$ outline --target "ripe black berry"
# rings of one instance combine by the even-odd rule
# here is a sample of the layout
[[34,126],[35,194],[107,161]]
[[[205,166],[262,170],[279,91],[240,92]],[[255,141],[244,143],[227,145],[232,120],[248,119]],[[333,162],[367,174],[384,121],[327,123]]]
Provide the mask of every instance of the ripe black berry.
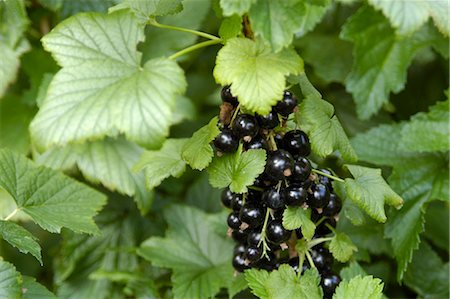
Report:
[[304,157],[298,157],[294,162],[293,171],[292,175],[289,179],[294,182],[303,182],[307,180],[308,179],[311,172],[311,165],[308,159]]
[[258,135],[257,135],[249,142],[245,142],[244,144],[244,148],[245,150],[254,149],[262,149],[269,150],[269,147],[267,142],[262,136]]
[[283,95],[283,99],[277,103],[274,109],[276,112],[285,117],[289,116],[293,111],[297,105],[297,100],[295,96],[291,92],[286,90]]
[[331,254],[328,249],[321,247],[316,248],[318,249],[314,248],[311,252],[311,256],[314,264],[320,273],[325,272],[326,272],[330,270],[333,263],[333,258]]
[[221,91],[221,97],[223,102],[225,102],[229,103],[234,106],[238,106],[238,102],[237,97],[234,97],[231,92],[230,86],[228,85],[224,87],[223,87]]
[[[319,174],[319,182],[324,185],[327,186],[330,191],[334,190],[333,189],[332,184],[332,179],[329,179],[331,178]],[[333,175],[333,174],[330,170],[326,169],[320,169],[318,170],[329,175]]]
[[278,126],[279,124],[278,114],[274,111],[272,111],[268,114],[263,116],[264,115],[256,115],[256,118],[260,127],[266,129],[272,129]]
[[231,129],[225,128],[224,128],[215,139],[213,143],[214,143],[215,148],[219,151],[225,153],[235,152],[237,150],[239,141],[237,137],[234,134]]
[[240,211],[239,215],[239,219],[243,222],[247,223],[250,227],[254,228],[259,226],[260,225],[264,222],[264,210],[260,207],[258,207],[252,204],[245,204]]
[[233,257],[232,264],[235,270],[239,272],[243,272],[245,270],[249,268],[246,264],[245,261],[244,254],[238,254]]
[[248,234],[247,242],[249,246],[258,246],[261,240],[261,232],[254,230]]
[[276,266],[277,262],[275,254],[271,251],[266,253],[268,257],[264,257],[260,259],[260,260],[253,264],[254,267],[258,269],[261,269],[269,271],[276,269]]
[[[288,264],[293,268],[296,273],[298,273],[299,265],[299,257],[297,256],[298,257],[294,257],[290,259],[289,258]],[[303,274],[310,266],[305,262],[303,262],[302,269],[301,273]]]
[[245,253],[246,249],[246,246],[243,244],[237,244],[234,248],[234,252],[233,250],[234,255],[242,254]]
[[269,208],[277,210],[285,206],[285,193],[283,189],[278,190],[278,188],[277,187],[273,187],[269,189],[268,189],[263,193],[262,200]]
[[239,243],[245,243],[248,237],[249,231],[250,231],[249,229],[245,230],[238,229],[232,231],[231,235],[233,239],[234,240]]
[[246,259],[250,261],[250,262],[254,262],[260,259],[262,255],[262,251],[261,247],[253,246],[249,246],[246,251],[245,254]]
[[234,120],[232,124],[232,129],[234,134],[239,138],[245,139],[243,140],[245,141],[250,141],[252,138],[256,136],[259,130],[259,127],[256,120],[254,116],[247,114],[239,114]]
[[271,243],[279,244],[288,240],[291,234],[291,231],[285,229],[282,224],[281,220],[276,219],[269,222],[269,223],[266,230],[266,234],[269,241],[273,242]]
[[336,274],[332,272],[322,274],[321,285],[323,290],[324,296],[324,298],[331,298],[334,293],[336,288],[339,284],[341,282],[341,278]]
[[231,204],[232,200],[235,195],[228,187],[224,189],[221,194],[221,201],[224,206],[228,208],[231,208]]
[[328,203],[330,194],[327,187],[325,185],[318,183],[320,184],[314,184],[311,186],[312,194],[310,194],[309,193],[307,202],[310,207],[315,208],[321,208],[325,207]]
[[293,163],[293,159],[291,154],[283,150],[276,150],[278,151],[271,152],[268,157],[266,163],[265,174],[270,178],[274,180],[280,180],[285,177],[289,177],[292,173]]
[[299,185],[293,184],[291,185],[285,189],[285,196],[286,204],[288,205],[295,206],[299,206],[301,205],[307,200],[308,194],[306,189]]
[[239,218],[239,213],[237,212],[233,212],[229,214],[227,219],[227,223],[229,227],[236,230],[236,229],[240,229],[239,228],[242,223],[240,219]]
[[294,157],[301,156],[305,157],[309,155],[311,151],[310,141],[306,133],[300,130],[293,130],[286,133],[283,138],[283,148],[292,154]]
[[234,194],[233,198],[231,200],[231,207],[233,210],[234,211],[239,212],[241,209],[244,203],[243,198],[241,194]]
[[342,207],[342,202],[340,198],[336,195],[334,193],[330,193],[329,201],[327,205],[323,208],[323,212],[322,213],[323,215],[328,217],[332,217],[338,214],[340,211]]

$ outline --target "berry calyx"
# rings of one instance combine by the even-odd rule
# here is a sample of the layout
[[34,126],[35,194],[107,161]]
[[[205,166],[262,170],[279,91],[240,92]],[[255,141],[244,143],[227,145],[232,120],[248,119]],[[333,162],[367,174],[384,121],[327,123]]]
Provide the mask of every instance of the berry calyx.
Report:
[[235,152],[237,149],[239,144],[239,140],[238,139],[234,134],[231,129],[225,128],[224,128],[214,140],[213,143],[216,149],[221,152],[226,153]]
[[297,100],[295,96],[294,96],[292,92],[286,90],[284,92],[282,100],[277,103],[274,109],[276,112],[285,117],[289,116],[294,110],[297,105]]
[[247,142],[249,142],[252,138],[256,136],[259,130],[259,127],[256,120],[254,116],[247,114],[239,114],[234,120],[232,124],[232,128],[233,132],[238,138],[242,139]]
[[289,152],[295,157],[301,156],[305,157],[309,155],[311,151],[311,147],[309,139],[306,133],[300,130],[293,130],[286,133],[283,138],[283,148]]

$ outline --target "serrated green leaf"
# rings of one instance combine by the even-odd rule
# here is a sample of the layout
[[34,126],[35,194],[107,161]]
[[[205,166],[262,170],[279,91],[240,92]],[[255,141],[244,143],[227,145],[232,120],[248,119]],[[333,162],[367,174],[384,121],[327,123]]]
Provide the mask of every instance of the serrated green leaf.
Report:
[[243,193],[247,192],[247,186],[251,185],[258,176],[263,172],[265,167],[266,153],[264,149],[253,149],[243,152],[243,153],[239,150],[232,154],[224,154],[223,156],[215,158],[208,168],[209,177],[209,181],[212,186],[218,188],[224,188],[229,186],[231,191],[237,193]]
[[182,157],[193,169],[202,170],[208,166],[211,162],[214,155],[214,151],[210,144],[214,139],[220,132],[218,125],[218,118],[214,117],[207,125],[201,128],[194,133],[191,138],[187,140],[182,149]]
[[216,59],[216,65],[214,69],[214,76],[217,82],[223,85],[227,85],[231,84],[231,92],[238,97],[240,102],[245,108],[262,115],[266,115],[271,111],[271,107],[281,100],[286,85],[285,76],[292,74],[296,75],[303,71],[303,61],[293,49],[285,49],[277,53],[272,52],[269,46],[259,39],[255,41],[244,38],[233,38],[228,40],[226,44],[219,52]]
[[398,37],[390,26],[389,21],[381,14],[366,6],[362,8],[348,20],[341,32],[341,38],[355,43],[354,52],[355,60],[351,71],[346,81],[346,89],[353,94],[357,108],[358,117],[362,119],[368,119],[378,111],[389,99],[389,92],[396,93],[403,89],[406,78],[406,71],[415,54],[419,49],[428,45],[433,38],[429,27],[425,26],[411,36],[405,37]]
[[40,263],[42,266],[41,248],[35,237],[28,231],[22,227],[12,222],[8,221],[0,220],[0,237],[13,246],[19,249],[20,252],[27,253],[31,253]]
[[343,280],[350,280],[355,277],[359,275],[362,276],[366,276],[367,274],[361,266],[355,261],[353,261],[346,267],[342,269],[341,268],[340,275]]
[[220,0],[220,5],[222,9],[224,17],[225,16],[232,16],[233,14],[242,15],[247,12],[250,8],[257,0]]
[[144,23],[149,21],[152,17],[168,15],[173,14],[180,12],[183,8],[182,0],[148,0],[144,1],[140,0],[125,0],[125,1],[116,6],[109,9],[109,12],[111,12],[122,9],[129,9],[136,17],[140,22]]
[[402,137],[400,143],[400,148],[406,151],[423,152],[428,152],[441,151],[445,152],[450,149],[450,145],[448,136],[450,135],[449,122],[450,113],[449,110],[449,99],[431,106],[428,113],[418,113],[413,116],[410,121],[405,123],[401,132]]
[[160,150],[150,151],[144,152],[134,167],[136,171],[144,169],[145,170],[146,182],[147,188],[152,189],[157,186],[160,185],[163,180],[171,176],[178,177],[185,171],[186,163],[181,156],[183,147],[186,143],[187,139],[167,139]]
[[69,170],[76,166],[87,180],[95,184],[101,183],[104,186],[112,191],[116,191],[122,194],[134,197],[137,204],[142,213],[145,214],[150,208],[153,201],[153,193],[146,190],[144,173],[136,173],[132,171],[132,167],[138,160],[144,150],[135,144],[120,137],[116,139],[111,138],[79,144],[73,144],[63,147],[53,148],[45,152],[37,158],[37,163],[41,164],[54,169]]
[[185,198],[187,204],[198,208],[207,212],[214,212],[212,213],[223,211],[223,207],[218,199],[221,195],[221,190],[214,188],[210,185],[208,180],[208,176],[206,172],[202,172],[194,182],[190,186],[186,193]]
[[22,299],[56,299],[57,297],[44,286],[37,282],[36,282],[35,278],[27,276],[23,276],[22,297]]
[[220,26],[219,31],[219,35],[222,39],[226,41],[227,40],[233,38],[237,36],[241,33],[242,29],[242,18],[237,15],[233,15],[230,17],[224,18]]
[[402,199],[398,194],[394,192],[382,177],[380,169],[375,169],[354,165],[346,165],[346,166],[354,178],[354,179],[349,178],[345,179],[344,186],[349,199],[350,199],[374,219],[380,222],[384,222],[387,220],[384,209],[384,204],[386,203],[397,208],[401,207],[403,203]]
[[219,292],[220,288],[228,286],[232,279],[233,270],[230,262],[232,253],[233,244],[230,240],[223,237],[214,232],[208,222],[208,215],[201,211],[190,207],[174,206],[165,212],[165,217],[169,224],[169,229],[165,238],[155,237],[146,240],[138,250],[138,254],[158,266],[173,269],[172,281],[175,298],[207,298],[212,297]]
[[80,142],[105,136],[114,136],[122,131],[129,140],[151,147],[159,147],[168,133],[174,108],[176,96],[184,91],[186,84],[182,69],[173,61],[161,58],[148,61],[140,67],[141,54],[135,50],[137,43],[143,39],[143,27],[138,25],[131,15],[123,11],[119,11],[108,15],[93,13],[78,14],[62,22],[43,38],[44,47],[51,52],[62,68],[55,76],[49,87],[46,99],[31,125],[32,136],[40,148],[47,148],[53,145],[64,145],[72,141]]
[[345,299],[349,298],[368,299],[381,299],[382,297],[383,284],[381,280],[377,278],[373,278],[372,276],[365,276],[363,277],[358,275],[350,280],[341,282],[336,289],[335,293],[332,298],[335,299]]
[[438,248],[443,249],[441,250],[449,251],[450,237],[450,207],[447,201],[433,201],[428,205],[427,210],[425,216],[425,230],[424,237],[430,242]]
[[106,198],[103,194],[80,183],[56,171],[41,166],[37,166],[27,159],[8,150],[4,149],[0,151],[0,186],[4,188],[13,198],[17,205],[17,208],[27,214],[39,225],[44,229],[53,232],[59,232],[63,226],[76,232],[97,233],[98,229],[93,220],[93,216],[97,213],[106,202]]
[[11,299],[22,299],[21,293],[22,281],[22,277],[20,273],[16,271],[14,265],[0,259],[0,298]]
[[311,240],[314,235],[315,229],[315,224],[311,220],[311,209],[304,209],[301,207],[288,207],[283,214],[283,225],[286,229],[291,230],[301,228],[302,234],[307,240]]
[[449,15],[447,9],[448,11],[448,4],[445,0],[441,0],[439,1],[429,1],[427,2],[430,16],[431,16],[435,25],[439,30],[442,34],[448,37],[450,34]]
[[266,284],[269,278],[270,273],[264,270],[250,269],[245,271],[245,278],[252,293],[259,298],[260,298],[264,299],[269,297],[268,292],[267,294]]
[[356,161],[357,157],[336,115],[334,115],[334,109],[331,104],[314,96],[310,96],[303,100],[299,107],[299,111],[295,114],[297,122],[305,132],[307,132],[311,141],[312,151],[321,157],[325,157],[329,155],[335,150],[339,150],[344,159],[351,161]]
[[346,262],[350,259],[354,252],[358,251],[357,247],[355,246],[351,240],[345,233],[336,231],[329,245],[329,249],[335,259],[341,262]]

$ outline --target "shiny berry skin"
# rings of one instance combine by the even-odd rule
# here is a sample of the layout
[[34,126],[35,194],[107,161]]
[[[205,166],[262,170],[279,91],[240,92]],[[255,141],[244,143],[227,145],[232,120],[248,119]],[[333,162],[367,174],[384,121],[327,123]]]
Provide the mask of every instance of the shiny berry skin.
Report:
[[245,230],[237,229],[232,231],[231,235],[233,239],[234,240],[239,243],[245,243],[248,237],[249,231],[251,230]]
[[272,188],[265,190],[262,197],[262,200],[265,204],[268,207],[276,210],[281,208],[285,206],[285,193],[282,187],[279,191],[277,187],[272,187]]
[[324,298],[332,298],[336,288],[339,284],[341,282],[341,278],[336,274],[332,272],[328,272],[330,273],[326,273],[322,274],[321,285],[323,290],[324,296]]
[[[329,179],[331,178],[319,174],[319,182],[322,184],[327,186],[330,191],[334,190],[333,189],[332,184],[332,179]],[[319,169],[319,171],[323,172],[329,175],[333,175],[333,174],[330,170],[326,169]]]
[[306,181],[309,177],[312,168],[310,162],[307,158],[303,157],[298,157],[294,162],[293,171],[292,175],[289,179],[294,182],[302,182]]
[[307,191],[304,187],[294,184],[291,185],[285,189],[285,196],[286,204],[292,206],[299,206],[303,204],[307,199],[308,195]]
[[321,247],[317,248],[313,248],[313,250],[311,250],[311,254],[312,260],[314,264],[320,273],[330,271],[333,263],[333,259],[332,255],[329,251],[328,249]]
[[276,112],[285,117],[289,116],[293,111],[297,105],[297,100],[295,96],[294,96],[292,92],[286,90],[283,95],[283,99],[277,103],[274,109]]
[[261,247],[253,246],[249,246],[246,250],[245,254],[245,258],[251,262],[254,262],[260,259],[262,255],[262,249]]
[[300,130],[293,130],[286,133],[283,138],[283,148],[289,152],[295,157],[301,156],[305,157],[309,155],[311,151],[311,147],[309,139],[306,133]]
[[239,219],[243,222],[247,223],[250,227],[255,228],[262,224],[264,222],[265,210],[264,211],[262,207],[255,206],[254,204],[245,204],[240,211],[239,215]]
[[292,173],[293,164],[293,160],[292,156],[287,152],[283,150],[276,150],[278,151],[271,152],[268,156],[266,164],[265,173],[270,179],[276,180],[280,180],[286,177],[289,177]]
[[310,194],[309,193],[307,202],[310,207],[315,208],[322,208],[326,206],[328,204],[329,200],[330,194],[327,187],[325,185],[318,183],[320,184],[314,184],[311,186],[312,194]]
[[229,214],[227,218],[227,223],[229,227],[236,230],[236,229],[240,229],[239,228],[242,223],[240,219],[239,218],[239,213],[237,212],[233,212]]
[[248,234],[247,243],[250,246],[258,246],[261,240],[261,232],[257,230],[254,230]]
[[251,189],[249,187],[246,200],[247,203],[252,203],[258,206],[262,206],[262,191]]
[[223,205],[227,208],[231,208],[231,206],[232,200],[235,195],[235,193],[231,192],[231,191],[228,187],[224,189],[221,194],[221,201]]
[[246,265],[245,261],[244,254],[238,254],[233,257],[232,264],[235,270],[239,272],[243,272],[245,270],[249,268],[250,267]]
[[245,150],[254,149],[262,149],[269,150],[268,142],[262,137],[263,136],[258,135],[253,138],[252,138],[250,142],[245,142],[244,144],[244,148]]
[[272,111],[269,114],[265,115],[256,115],[256,118],[260,127],[266,129],[272,129],[278,126],[279,124],[279,120],[278,115],[276,112]]
[[[297,256],[298,257],[294,257],[290,259],[289,258],[288,264],[293,268],[296,273],[298,273],[299,265],[299,257]],[[303,274],[306,270],[310,268],[308,264],[305,262],[303,262],[302,269],[301,273]]]
[[230,104],[237,107],[238,103],[237,97],[234,97],[231,92],[230,86],[228,84],[227,86],[223,87],[221,91],[221,97],[222,101]]
[[216,149],[221,152],[226,153],[234,152],[237,150],[239,143],[238,137],[235,136],[231,129],[225,128],[224,128],[214,140],[213,143]]
[[252,138],[256,136],[259,130],[259,127],[256,120],[254,116],[247,114],[239,114],[234,120],[232,124],[232,128],[233,132],[238,138],[243,138],[245,142],[246,141],[250,141]]
[[231,200],[231,207],[233,210],[234,211],[239,212],[241,209],[244,203],[243,198],[241,194],[234,194],[233,198]]
[[282,143],[283,135],[282,135],[278,133],[276,135],[275,133],[274,139],[277,146],[277,148],[282,148]]
[[269,258],[265,257],[262,258],[258,261],[251,266],[253,266],[258,269],[261,269],[269,271],[276,269],[276,266],[277,262],[275,254],[271,251],[269,252],[267,252],[267,254]]
[[266,235],[269,241],[276,244],[279,244],[286,241],[290,238],[291,232],[291,231],[285,229],[282,225],[282,221],[277,219],[270,221],[267,226],[266,233]]
[[330,217],[336,216],[341,210],[342,206],[342,201],[336,194],[332,193],[330,193],[329,201],[327,205],[323,208],[323,212],[321,213],[325,216]]
[[243,244],[237,244],[234,248],[233,253],[234,255],[243,254],[244,254],[246,250],[246,246]]

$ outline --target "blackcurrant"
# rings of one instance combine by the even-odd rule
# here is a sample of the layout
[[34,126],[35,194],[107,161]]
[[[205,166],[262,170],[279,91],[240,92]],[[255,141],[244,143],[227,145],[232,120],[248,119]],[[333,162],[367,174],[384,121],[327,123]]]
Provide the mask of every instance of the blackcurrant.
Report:
[[272,129],[278,126],[279,124],[278,114],[274,111],[271,111],[269,114],[265,115],[256,115],[256,118],[260,127],[266,129]]
[[299,206],[303,204],[307,199],[308,195],[307,190],[303,187],[299,185],[293,184],[290,185],[290,186],[285,189],[285,200],[287,205],[295,206]]
[[326,206],[328,204],[329,200],[330,194],[327,187],[325,185],[318,183],[320,184],[313,184],[311,187],[312,193],[308,195],[308,199],[307,202],[310,207],[315,208],[322,208]]
[[233,239],[234,240],[239,243],[245,243],[248,237],[249,231],[250,231],[249,229],[245,230],[237,229],[232,231],[231,235]]
[[279,191],[277,187],[272,187],[263,192],[262,199],[262,200],[265,204],[268,207],[276,210],[281,208],[284,207],[285,203],[285,193],[283,188],[282,187]]
[[253,264],[254,267],[258,269],[261,269],[269,271],[276,269],[276,266],[277,262],[275,254],[271,251],[266,253],[268,257],[264,257],[260,259],[260,260]]
[[254,230],[248,234],[247,242],[249,246],[258,246],[261,240],[261,232],[256,230]]
[[243,140],[245,141],[250,141],[252,138],[256,136],[259,130],[259,127],[256,120],[254,116],[247,114],[239,114],[234,120],[232,124],[232,129],[234,134],[239,138],[245,139]]
[[231,129],[225,128],[223,128],[219,135],[215,138],[213,143],[216,149],[221,152],[226,153],[235,152],[237,149],[239,144],[239,140],[238,139],[234,134]]
[[239,215],[239,219],[243,222],[247,223],[250,227],[255,228],[262,224],[264,222],[264,218],[265,212],[262,207],[259,207],[252,204],[245,204],[240,211]]
[[276,112],[285,117],[289,116],[294,110],[297,105],[297,100],[295,96],[294,96],[292,92],[286,90],[283,95],[283,99],[277,103],[274,109]]
[[238,106],[238,102],[237,97],[233,96],[229,85],[226,86],[221,89],[221,97],[223,102],[226,102],[234,106]]
[[341,278],[336,274],[332,272],[328,272],[330,273],[326,273],[322,274],[321,285],[323,290],[324,296],[324,298],[332,298],[336,288],[339,284],[341,282]]
[[300,130],[293,130],[286,133],[283,138],[283,149],[284,149],[291,153],[294,157],[301,156],[305,157],[309,155],[311,151],[311,147],[309,139],[306,133]]
[[293,171],[292,175],[289,179],[294,182],[304,182],[309,178],[311,171],[312,168],[310,162],[307,158],[303,157],[298,157],[294,162]]
[[278,151],[271,152],[268,157],[266,163],[265,174],[270,178],[274,180],[280,180],[286,177],[289,177],[292,173],[293,164],[293,160],[292,155],[287,152],[283,150],[276,150]]
[[235,211],[239,212],[241,209],[244,203],[243,198],[241,194],[234,194],[233,198],[231,200],[231,208]]
[[233,257],[232,264],[235,270],[239,272],[243,272],[245,270],[249,268],[250,267],[246,265],[244,254],[238,254]]
[[277,146],[277,148],[282,148],[282,143],[283,135],[279,133],[278,133],[274,135],[274,139]]
[[319,248],[313,248],[313,250],[311,250],[311,254],[312,260],[319,272],[326,272],[330,270],[332,266],[333,262],[333,258],[331,253],[330,253],[328,249],[321,247],[317,247]]
[[[320,175],[319,173],[319,182],[322,184],[327,186],[330,191],[334,190],[333,189],[332,184],[332,179],[326,176]],[[320,169],[318,170],[329,175],[333,175],[333,174],[330,170],[326,169]]]
[[327,205],[323,208],[323,212],[322,213],[323,215],[328,217],[332,217],[338,214],[340,211],[342,207],[342,201],[336,194],[332,193],[330,193],[329,201]]
[[[294,257],[290,259],[289,258],[288,264],[293,268],[296,273],[298,273],[299,267],[299,257],[297,256],[298,257]],[[310,266],[305,262],[303,262],[301,273],[303,274],[306,270],[310,268]]]
[[238,230],[242,223],[240,219],[239,218],[239,212],[233,212],[229,214],[227,219],[227,223],[229,227],[236,230],[237,228]]
[[246,202],[254,204],[260,206],[262,206],[262,191],[252,189],[248,189],[247,195]]
[[327,219],[322,222],[316,227],[315,234],[316,237],[321,237],[326,235],[332,232],[328,226],[327,225],[327,224],[332,227],[335,228],[337,224],[336,220],[333,218],[325,218]]
[[221,201],[224,206],[228,208],[232,208],[231,207],[232,200],[235,195],[228,187],[224,189],[221,194]]
[[266,233],[268,240],[272,242],[272,243],[279,244],[286,241],[290,238],[291,232],[291,231],[285,229],[282,224],[282,221],[277,219],[273,219],[275,220],[270,221],[267,226]]
[[233,253],[235,254],[233,255],[244,254],[246,250],[246,246],[243,244],[237,244],[234,248]]
[[257,135],[249,142],[245,142],[244,144],[244,148],[245,150],[254,149],[262,149],[269,150],[268,141],[267,143],[266,139],[259,135]]
[[261,247],[253,246],[249,246],[246,250],[245,254],[245,258],[251,262],[254,262],[260,259],[262,255],[262,251]]

